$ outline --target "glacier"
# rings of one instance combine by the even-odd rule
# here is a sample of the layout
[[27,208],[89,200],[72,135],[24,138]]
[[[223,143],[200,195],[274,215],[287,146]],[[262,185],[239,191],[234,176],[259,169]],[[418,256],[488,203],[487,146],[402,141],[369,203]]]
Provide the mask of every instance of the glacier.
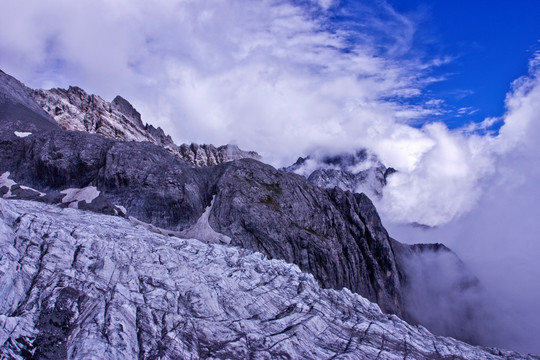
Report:
[[412,326],[395,316],[382,313],[377,305],[345,288],[341,290],[322,289],[312,275],[301,272],[297,266],[280,260],[270,260],[261,254],[239,248],[156,234],[123,218],[29,201],[0,199],[0,359],[199,359],[452,359],[540,359],[536,357],[492,348],[475,347],[451,338],[436,336],[420,326]]

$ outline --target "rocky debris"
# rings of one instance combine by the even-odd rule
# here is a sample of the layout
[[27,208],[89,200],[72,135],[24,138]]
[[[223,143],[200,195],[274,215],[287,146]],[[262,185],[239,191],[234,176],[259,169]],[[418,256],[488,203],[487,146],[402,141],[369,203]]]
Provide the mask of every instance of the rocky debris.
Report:
[[198,166],[210,166],[241,158],[250,158],[261,159],[257,152],[240,150],[236,145],[226,145],[218,147],[211,145],[185,144],[178,146],[174,143],[171,137],[165,134],[161,128],[156,128],[148,124],[143,124],[140,113],[125,99],[118,96],[110,103],[95,95],[88,94],[81,88],[72,86],[67,89],[35,90],[28,89],[33,97],[46,112],[65,130],[75,130],[98,134],[110,138],[126,141],[146,141],[162,147],[179,157]]
[[370,196],[381,197],[383,188],[386,184],[387,177],[396,171],[392,168],[386,168],[375,155],[370,153],[365,148],[352,153],[347,153],[335,155],[323,155],[315,154],[304,158],[300,157],[295,164],[288,167],[282,168],[282,171],[295,173],[306,177],[308,181],[318,186],[325,188],[339,187],[343,190],[359,193],[363,192]]
[[60,130],[56,123],[33,99],[23,84],[14,78],[0,70],[0,132],[3,137],[24,137],[36,132]]
[[0,245],[2,257],[0,264],[0,357],[12,359],[198,359],[203,358],[226,359],[319,359],[323,358],[346,359],[370,358],[389,359],[539,359],[502,350],[474,347],[453,339],[434,336],[422,327],[412,326],[392,315],[384,315],[376,305],[346,289],[339,291],[321,289],[313,277],[300,271],[297,267],[280,260],[270,260],[258,253],[220,245],[207,245],[195,240],[188,240],[154,234],[121,218],[55,207],[34,202],[0,200]]

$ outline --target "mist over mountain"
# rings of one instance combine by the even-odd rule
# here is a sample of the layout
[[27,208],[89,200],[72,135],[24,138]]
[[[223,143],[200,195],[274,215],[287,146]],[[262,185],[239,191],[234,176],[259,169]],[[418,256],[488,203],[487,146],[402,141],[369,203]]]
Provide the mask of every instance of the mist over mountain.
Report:
[[303,158],[301,157],[293,164],[282,169],[283,171],[296,173],[307,178],[309,182],[321,187],[328,188],[338,187],[344,190],[360,193],[364,193],[373,198],[380,198],[388,176],[395,172],[395,169],[390,168],[386,168],[374,154],[369,153],[367,149],[361,149],[354,153],[328,154],[325,155],[316,153]]

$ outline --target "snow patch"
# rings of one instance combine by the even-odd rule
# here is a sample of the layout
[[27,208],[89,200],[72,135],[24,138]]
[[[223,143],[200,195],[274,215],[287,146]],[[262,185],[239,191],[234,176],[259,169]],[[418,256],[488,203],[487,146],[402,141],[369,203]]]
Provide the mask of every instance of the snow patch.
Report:
[[8,188],[8,192],[2,196],[5,198],[8,198],[12,196],[11,191],[11,187],[12,185],[16,185],[16,182],[8,178],[10,174],[10,172],[6,171],[0,177],[0,188],[5,186]]
[[[211,202],[210,206],[206,207],[205,211],[193,226],[186,230],[178,231],[169,230],[157,227],[149,223],[143,222],[131,216],[127,218],[135,225],[139,225],[152,232],[164,235],[187,239],[195,239],[206,243],[227,244],[231,244],[231,238],[223,234],[217,232],[209,225],[209,216],[214,203],[214,197]],[[126,209],[117,205],[117,207],[124,210]]]
[[210,226],[209,221],[209,216],[213,206],[215,198],[215,195],[212,199],[210,206],[207,207],[204,212],[194,225],[190,228],[181,232],[182,237],[189,238],[194,238],[207,243],[216,243],[231,244],[231,238],[227,236],[217,232]]
[[39,196],[42,197],[46,195],[46,194],[30,187],[25,186],[21,185],[19,185],[21,189],[26,190],[30,190],[36,192],[40,194]]
[[0,188],[4,187],[4,186],[8,188],[8,192],[1,197],[6,198],[18,197],[12,193],[12,189],[11,189],[13,185],[19,185],[20,188],[24,190],[29,190],[34,192],[39,193],[39,196],[42,197],[46,195],[46,194],[39,191],[30,187],[25,186],[17,184],[16,182],[11,179],[9,179],[10,173],[9,171],[5,171],[0,177]]
[[80,201],[84,201],[89,204],[95,199],[99,196],[100,192],[95,186],[90,186],[82,188],[71,188],[61,191],[62,194],[66,194],[62,200],[62,203],[69,203],[68,207],[74,208],[78,208],[78,204]]
[[22,132],[14,131],[14,134],[19,137],[22,138],[26,137],[32,134],[31,132]]

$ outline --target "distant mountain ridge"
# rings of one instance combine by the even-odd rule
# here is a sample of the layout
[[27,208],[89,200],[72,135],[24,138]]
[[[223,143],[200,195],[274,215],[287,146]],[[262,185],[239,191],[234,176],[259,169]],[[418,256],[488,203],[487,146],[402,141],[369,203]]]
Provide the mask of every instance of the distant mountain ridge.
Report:
[[318,186],[325,188],[329,188],[338,187],[343,190],[359,193],[363,192],[372,197],[381,198],[383,191],[383,187],[386,185],[387,177],[397,170],[385,167],[375,154],[371,153],[366,149],[360,149],[351,153],[343,153],[330,155],[326,154],[322,155],[316,153],[305,157],[301,157],[292,165],[282,168],[282,171],[295,173],[303,176],[310,182]]

